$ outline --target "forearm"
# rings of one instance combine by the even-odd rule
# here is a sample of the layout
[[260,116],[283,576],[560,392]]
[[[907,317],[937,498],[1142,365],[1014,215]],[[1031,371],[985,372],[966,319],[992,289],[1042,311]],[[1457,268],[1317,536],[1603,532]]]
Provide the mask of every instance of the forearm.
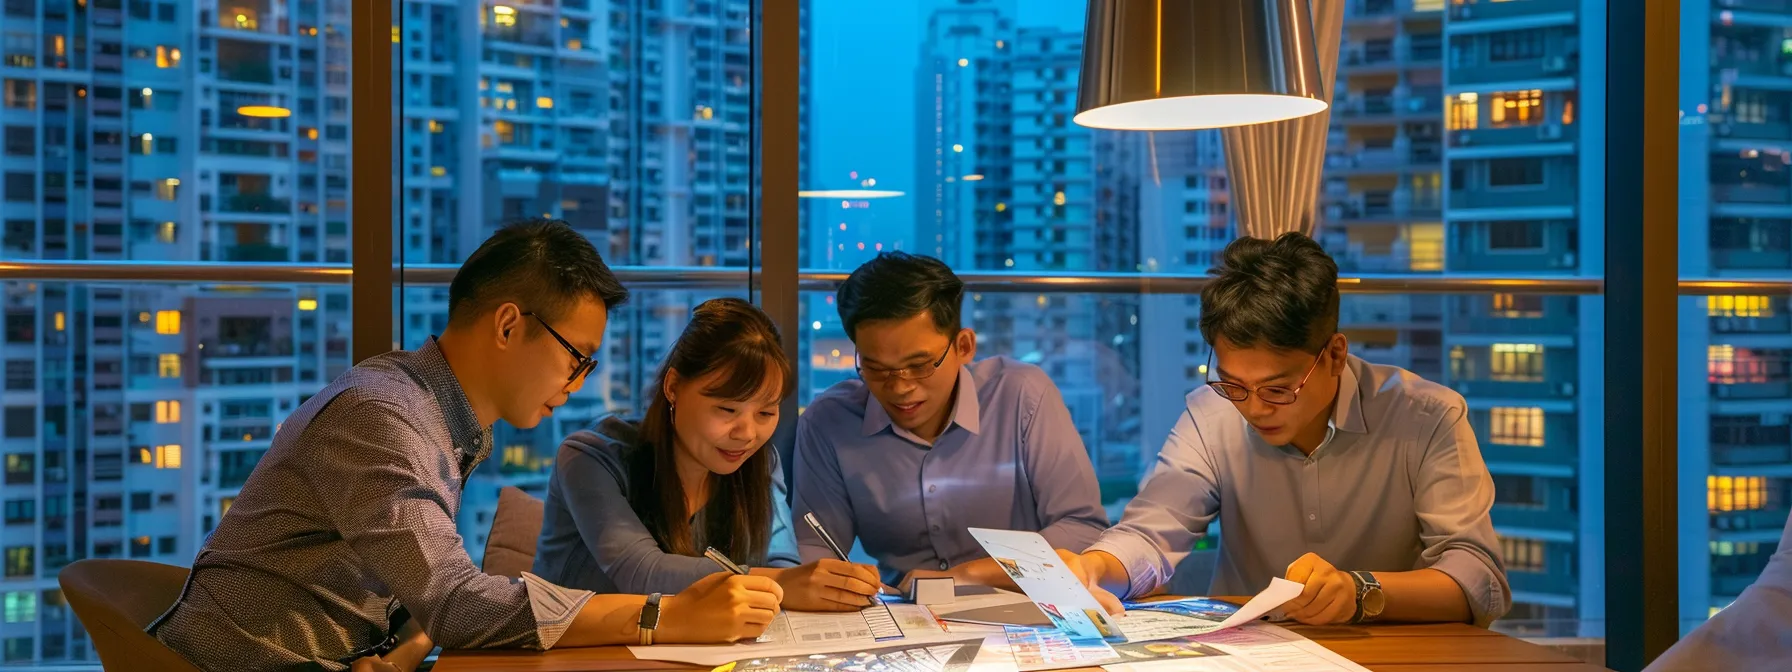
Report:
[[1116,596],[1125,597],[1131,590],[1131,577],[1124,564],[1115,556],[1109,552],[1097,550],[1082,555],[1086,570],[1092,574],[1091,579],[1095,584]]
[[406,672],[416,669],[435,647],[434,642],[422,631],[419,621],[413,617],[399,633],[400,639],[399,645],[382,657],[387,662]]
[[1382,585],[1386,601],[1385,609],[1377,620],[1393,622],[1471,622],[1472,615],[1467,598],[1458,583],[1446,573],[1428,568],[1403,572],[1375,572],[1374,576]]
[[[640,595],[595,595],[586,603],[565,633],[556,644],[554,648],[599,646],[638,643],[639,618],[645,603],[645,597]],[[661,603],[661,609],[665,610],[669,602],[677,598],[664,596]]]

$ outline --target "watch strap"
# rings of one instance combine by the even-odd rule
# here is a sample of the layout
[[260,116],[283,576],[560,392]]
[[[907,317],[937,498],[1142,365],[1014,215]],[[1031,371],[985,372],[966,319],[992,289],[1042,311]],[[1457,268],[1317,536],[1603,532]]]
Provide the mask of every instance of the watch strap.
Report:
[[1358,570],[1349,572],[1356,587],[1355,609],[1350,622],[1355,625],[1364,622],[1367,618],[1364,607],[1364,599],[1371,590],[1381,590],[1381,585],[1370,572]]
[[639,644],[643,646],[653,645],[655,631],[660,619],[660,604],[662,595],[658,592],[648,595],[644,604],[638,624]]

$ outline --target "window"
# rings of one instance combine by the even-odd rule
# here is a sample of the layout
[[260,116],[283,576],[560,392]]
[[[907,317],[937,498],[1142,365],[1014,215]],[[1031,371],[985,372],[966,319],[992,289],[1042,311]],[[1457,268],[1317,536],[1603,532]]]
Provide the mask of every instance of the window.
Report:
[[1542,346],[1536,344],[1520,343],[1516,344],[1496,343],[1491,346],[1490,370],[1493,380],[1513,382],[1537,382],[1542,380],[1544,364]]
[[1488,161],[1488,186],[1493,188],[1508,187],[1532,187],[1544,185],[1544,159],[1535,157],[1509,158],[1492,159]]
[[1762,384],[1787,381],[1787,358],[1785,350],[1740,348],[1727,344],[1714,344],[1707,347],[1708,383],[1723,385]]
[[36,200],[36,175],[29,173],[7,172],[5,176],[5,199],[9,202],[30,202]]
[[155,313],[156,334],[170,335],[179,334],[181,330],[181,315],[179,310],[166,310]]
[[1738,477],[1710,475],[1707,479],[1707,493],[1708,511],[1712,513],[1766,509],[1768,505],[1767,479],[1763,477]]
[[1488,60],[1495,63],[1539,59],[1544,57],[1546,31],[1534,29],[1524,29],[1492,33],[1487,36],[1488,44]]
[[1542,408],[1493,407],[1490,411],[1489,437],[1492,444],[1533,447],[1541,447],[1545,445],[1544,429],[1544,414]]
[[1471,92],[1464,92],[1448,99],[1448,129],[1453,130],[1472,130],[1478,127],[1478,94]]
[[1542,573],[1546,565],[1545,559],[1546,543],[1540,540],[1518,537],[1508,537],[1501,535],[1500,539],[1502,555],[1508,571]]
[[1516,507],[1541,508],[1545,506],[1544,494],[1541,484],[1543,478],[1523,475],[1493,474],[1496,504]]
[[153,505],[153,493],[147,492],[135,492],[131,493],[130,506],[131,511],[136,512],[147,511],[151,509]]
[[6,79],[0,85],[4,90],[4,106],[10,109],[35,109],[37,105],[37,93],[36,82],[30,80]]
[[25,126],[5,126],[5,153],[9,156],[21,156],[25,157],[36,156],[36,132],[34,128]]
[[1542,317],[1543,311],[1543,296],[1527,294],[1497,293],[1492,295],[1492,314],[1497,317],[1510,318],[1535,318]]
[[181,422],[181,406],[179,401],[175,400],[155,401],[155,422],[158,424],[174,424]]
[[37,434],[37,411],[35,407],[24,406],[26,407],[8,407],[4,408],[5,428],[5,437],[9,439],[24,438],[34,438]]
[[9,391],[30,391],[36,388],[36,360],[7,360],[5,366],[5,389]]
[[35,455],[28,453],[14,453],[6,455],[6,473],[5,484],[10,485],[30,484],[35,482]]
[[21,623],[29,623],[37,621],[37,593],[33,591],[8,591],[5,596],[5,619],[8,624]]
[[1758,318],[1774,317],[1775,310],[1770,296],[1726,296],[1706,296],[1708,316],[1713,317]]
[[162,378],[177,378],[181,376],[181,362],[180,355],[176,353],[164,353],[159,356],[158,363],[158,376]]
[[1543,93],[1539,90],[1504,92],[1492,94],[1489,109],[1490,126],[1497,128],[1536,125],[1544,120]]
[[161,445],[155,447],[153,451],[153,463],[156,469],[179,469],[181,465],[181,445]]
[[6,525],[23,524],[31,524],[36,522],[36,499],[14,499],[6,501],[4,505],[5,521]]
[[6,567],[5,576],[9,578],[20,577],[31,577],[35,572],[34,554],[35,550],[33,546],[11,546],[6,548]]
[[1488,223],[1488,250],[1493,251],[1539,251],[1544,249],[1544,222],[1526,219],[1525,221],[1498,221]]

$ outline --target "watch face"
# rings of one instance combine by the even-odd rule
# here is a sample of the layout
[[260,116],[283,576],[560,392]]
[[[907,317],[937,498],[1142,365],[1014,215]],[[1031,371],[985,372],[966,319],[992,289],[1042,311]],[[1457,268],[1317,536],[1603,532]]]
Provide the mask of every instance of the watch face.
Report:
[[1373,589],[1366,592],[1362,600],[1363,611],[1365,616],[1371,617],[1379,615],[1385,609],[1385,595],[1381,589]]

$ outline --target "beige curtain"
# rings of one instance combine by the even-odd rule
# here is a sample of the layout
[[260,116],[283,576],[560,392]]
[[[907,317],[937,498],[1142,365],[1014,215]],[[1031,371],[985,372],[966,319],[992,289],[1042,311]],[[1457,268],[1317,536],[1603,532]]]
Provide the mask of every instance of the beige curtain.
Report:
[[[1240,235],[1268,239],[1289,231],[1300,231],[1312,237],[1317,235],[1318,217],[1317,211],[1331,109],[1294,120],[1229,128],[1222,130],[1232,206],[1238,217]],[[1346,0],[1311,0],[1318,57],[1328,103],[1336,99],[1334,94],[1344,12]]]

